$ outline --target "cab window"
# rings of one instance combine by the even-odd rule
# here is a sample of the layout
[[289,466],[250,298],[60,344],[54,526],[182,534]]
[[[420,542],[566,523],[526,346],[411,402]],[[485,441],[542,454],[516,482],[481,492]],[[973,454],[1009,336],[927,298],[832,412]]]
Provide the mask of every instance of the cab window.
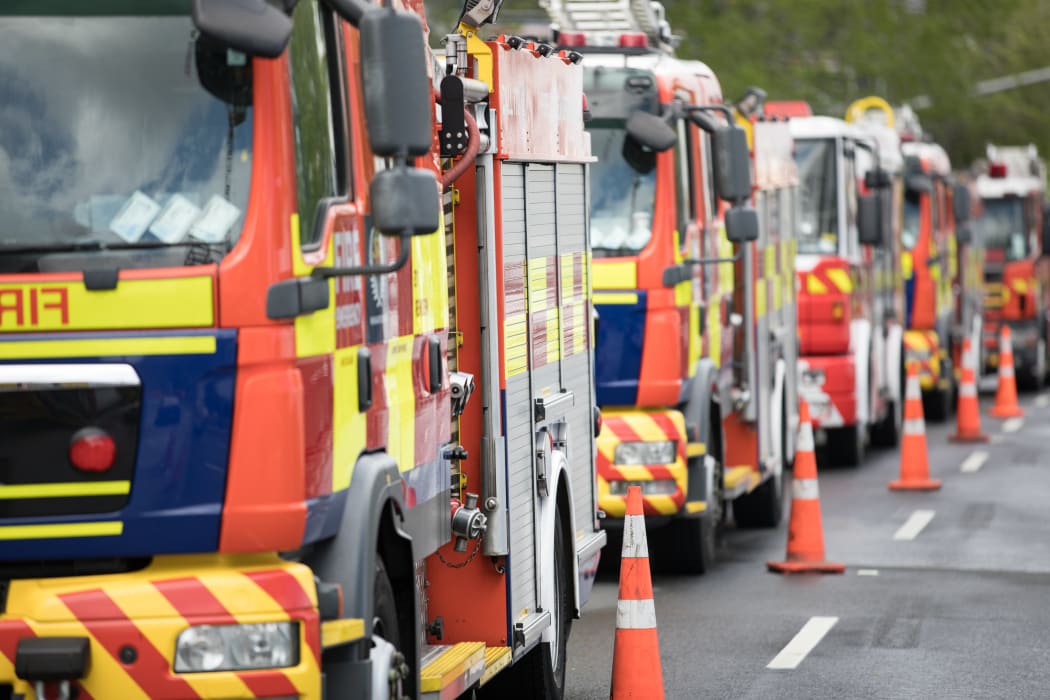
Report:
[[326,206],[332,199],[344,199],[349,195],[344,97],[342,89],[341,44],[337,21],[332,14],[317,3],[301,2],[295,7],[292,37],[289,46],[289,67],[292,101],[298,211],[300,222],[301,245],[305,248],[315,248],[320,244],[323,231],[323,217]]

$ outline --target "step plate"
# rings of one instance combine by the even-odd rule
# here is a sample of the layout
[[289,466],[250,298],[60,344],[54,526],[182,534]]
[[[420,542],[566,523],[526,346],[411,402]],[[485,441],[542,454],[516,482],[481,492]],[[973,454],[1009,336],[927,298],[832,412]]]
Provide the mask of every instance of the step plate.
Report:
[[486,650],[483,642],[465,642],[453,645],[444,645],[432,647],[424,654],[421,676],[421,690],[425,700],[443,700],[455,698],[480,680],[485,669]]

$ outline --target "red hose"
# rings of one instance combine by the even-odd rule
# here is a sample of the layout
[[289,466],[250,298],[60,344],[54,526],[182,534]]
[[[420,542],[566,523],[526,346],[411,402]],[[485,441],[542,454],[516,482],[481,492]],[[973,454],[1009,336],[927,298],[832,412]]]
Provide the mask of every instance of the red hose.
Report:
[[480,150],[480,133],[476,121],[469,108],[465,108],[464,116],[468,131],[468,142],[466,150],[460,159],[448,170],[442,173],[441,179],[442,189],[447,189],[457,179],[466,172],[469,167],[473,164]]

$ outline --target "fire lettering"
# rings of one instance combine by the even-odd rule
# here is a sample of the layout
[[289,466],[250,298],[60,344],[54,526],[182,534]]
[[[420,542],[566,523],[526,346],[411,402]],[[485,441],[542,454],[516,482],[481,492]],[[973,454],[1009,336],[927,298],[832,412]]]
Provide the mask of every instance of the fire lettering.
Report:
[[40,327],[41,323],[52,326],[58,325],[65,326],[69,325],[69,300],[68,289],[61,287],[52,287],[36,288],[0,288],[0,329],[15,329]]

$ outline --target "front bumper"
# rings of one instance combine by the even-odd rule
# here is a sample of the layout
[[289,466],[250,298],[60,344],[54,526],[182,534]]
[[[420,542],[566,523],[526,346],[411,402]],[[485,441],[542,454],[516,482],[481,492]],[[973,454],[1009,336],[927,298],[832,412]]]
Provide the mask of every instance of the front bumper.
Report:
[[[158,558],[144,570],[122,574],[11,581],[4,614],[0,618],[0,685],[10,684],[16,697],[36,698],[35,683],[17,677],[15,666],[20,640],[62,638],[87,641],[90,660],[82,677],[69,679],[75,697],[180,700],[184,698],[321,698],[320,648],[321,638],[314,579],[309,568],[268,555],[235,557],[189,556]],[[191,625],[239,624],[298,621],[299,639],[298,663],[291,667],[245,671],[175,673],[174,666],[177,636]],[[57,683],[49,683],[49,692],[57,691]]]
[[[674,515],[683,509],[688,489],[685,422],[681,412],[670,410],[602,410],[603,428],[597,440],[597,479],[599,507],[610,518],[623,518],[626,510],[626,484],[643,484],[643,508],[646,516]],[[676,443],[674,462],[663,464],[620,465],[615,463],[616,446],[624,442],[658,442],[671,441]],[[645,493],[646,485],[659,485],[664,487],[661,493]]]

